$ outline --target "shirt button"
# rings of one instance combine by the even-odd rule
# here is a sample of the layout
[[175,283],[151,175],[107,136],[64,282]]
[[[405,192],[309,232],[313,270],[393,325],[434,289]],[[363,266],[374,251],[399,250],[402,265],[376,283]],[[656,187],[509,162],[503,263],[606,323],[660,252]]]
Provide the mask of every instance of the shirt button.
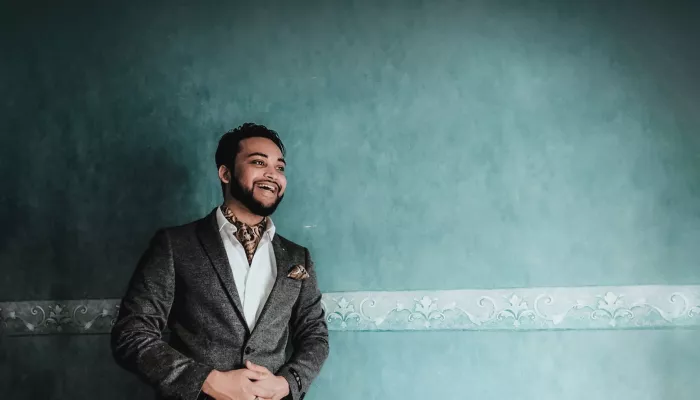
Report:
[[247,356],[249,354],[252,353],[253,349],[250,347],[246,347],[244,351]]

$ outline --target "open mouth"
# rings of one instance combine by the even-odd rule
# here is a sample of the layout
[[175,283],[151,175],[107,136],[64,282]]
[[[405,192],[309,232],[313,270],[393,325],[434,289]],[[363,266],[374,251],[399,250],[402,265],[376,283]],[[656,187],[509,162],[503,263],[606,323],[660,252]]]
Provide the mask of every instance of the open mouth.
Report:
[[257,187],[262,190],[271,194],[276,194],[278,191],[278,187],[276,184],[269,182],[261,182],[256,184],[256,188]]

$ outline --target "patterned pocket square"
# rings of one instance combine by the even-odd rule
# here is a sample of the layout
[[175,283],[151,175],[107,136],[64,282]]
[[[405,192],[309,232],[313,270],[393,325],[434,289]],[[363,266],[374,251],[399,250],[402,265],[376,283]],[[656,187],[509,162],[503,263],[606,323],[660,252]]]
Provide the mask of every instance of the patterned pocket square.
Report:
[[296,265],[290,269],[290,271],[287,276],[288,277],[295,280],[303,280],[309,278],[309,275],[305,268],[301,265]]

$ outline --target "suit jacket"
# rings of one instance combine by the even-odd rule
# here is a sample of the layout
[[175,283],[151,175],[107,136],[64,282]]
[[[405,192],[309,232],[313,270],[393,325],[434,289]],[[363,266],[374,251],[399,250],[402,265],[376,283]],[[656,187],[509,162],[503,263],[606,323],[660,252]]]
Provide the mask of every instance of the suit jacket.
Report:
[[[276,375],[286,377],[291,392],[287,399],[302,400],[311,383],[318,374],[329,353],[328,332],[314,268],[308,250],[278,235],[272,240],[277,267],[277,278],[252,333],[245,322],[240,299],[217,226],[214,209],[207,217],[186,225],[159,230],[154,236],[147,250],[141,258],[132,276],[111,335],[111,351],[119,365],[139,376],[156,389],[158,397],[162,399],[193,400],[207,398],[200,390],[211,369],[224,371],[242,368],[247,360],[266,367]],[[296,265],[303,265],[311,277],[298,281],[287,277],[289,269]],[[170,330],[169,342],[164,341],[162,333],[166,327]]]

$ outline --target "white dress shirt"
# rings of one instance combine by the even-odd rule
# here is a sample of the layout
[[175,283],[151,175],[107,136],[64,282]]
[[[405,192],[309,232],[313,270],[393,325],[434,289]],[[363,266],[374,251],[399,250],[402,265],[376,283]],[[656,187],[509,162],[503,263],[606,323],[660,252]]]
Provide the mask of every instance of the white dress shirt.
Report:
[[267,228],[261,238],[251,264],[249,265],[244,248],[234,235],[237,228],[225,218],[219,207],[216,214],[219,230],[233,275],[237,291],[243,307],[244,316],[248,327],[252,331],[272,289],[277,275],[276,261],[272,242],[275,232],[275,226],[269,217]]

